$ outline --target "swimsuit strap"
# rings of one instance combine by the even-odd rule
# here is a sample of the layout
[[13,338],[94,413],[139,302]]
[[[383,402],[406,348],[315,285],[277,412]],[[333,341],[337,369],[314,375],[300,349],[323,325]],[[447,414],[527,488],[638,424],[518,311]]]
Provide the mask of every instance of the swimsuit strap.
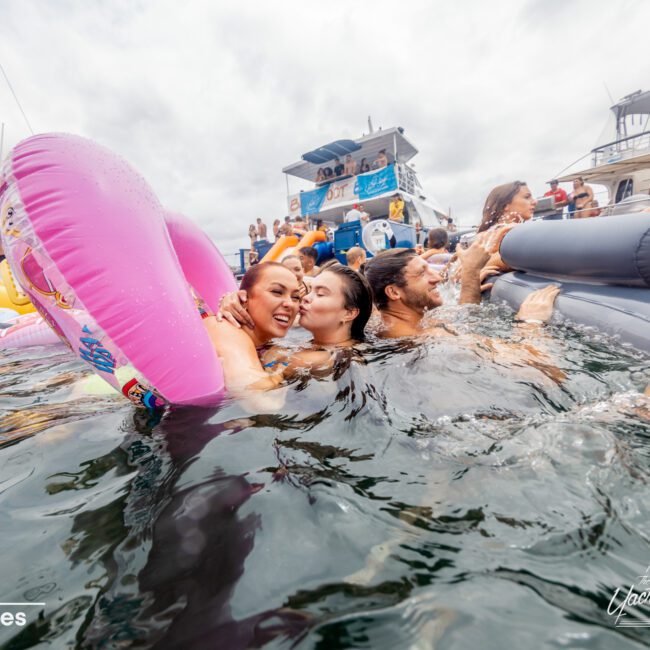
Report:
[[264,364],[263,363],[263,368],[273,368],[274,366],[279,364],[286,367],[290,364],[290,363],[279,360],[274,360],[268,363]]

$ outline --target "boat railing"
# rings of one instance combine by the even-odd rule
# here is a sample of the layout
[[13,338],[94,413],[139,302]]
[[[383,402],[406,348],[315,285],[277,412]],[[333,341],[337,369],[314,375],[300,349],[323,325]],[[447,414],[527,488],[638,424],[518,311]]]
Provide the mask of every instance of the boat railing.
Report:
[[405,164],[399,163],[395,166],[397,167],[398,181],[398,189],[413,195],[415,195],[419,185],[416,175],[413,169]]
[[643,132],[623,138],[617,140],[600,146],[592,150],[592,160],[593,166],[615,162],[622,159],[628,158],[639,152],[650,150],[650,131],[643,131]]

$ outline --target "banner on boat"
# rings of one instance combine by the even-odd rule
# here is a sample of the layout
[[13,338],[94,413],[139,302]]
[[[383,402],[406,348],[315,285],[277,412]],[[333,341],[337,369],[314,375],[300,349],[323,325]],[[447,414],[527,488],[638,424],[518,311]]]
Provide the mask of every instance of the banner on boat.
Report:
[[357,177],[357,191],[359,200],[366,200],[397,190],[397,181],[394,166],[391,165],[371,173],[364,174]]
[[350,177],[336,181],[310,191],[305,191],[289,197],[289,213],[291,217],[315,215],[322,211],[339,206],[348,205],[352,202],[374,198],[383,194],[397,190],[397,180],[394,165],[354,177]]

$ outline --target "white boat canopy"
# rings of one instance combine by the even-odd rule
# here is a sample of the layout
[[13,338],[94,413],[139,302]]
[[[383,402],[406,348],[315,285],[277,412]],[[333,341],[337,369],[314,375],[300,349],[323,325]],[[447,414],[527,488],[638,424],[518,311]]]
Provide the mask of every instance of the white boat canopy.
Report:
[[567,182],[582,177],[585,181],[589,181],[599,183],[604,183],[625,174],[629,174],[650,168],[650,152],[645,154],[590,168],[558,177],[558,182]]
[[[405,137],[402,127],[396,127],[383,130],[379,130],[355,140],[339,140],[320,147],[304,154],[301,160],[282,168],[283,173],[298,177],[313,182],[320,167],[328,166],[337,156],[343,161],[346,153],[350,153],[357,164],[365,157],[369,165],[373,163],[381,150],[385,150],[390,161],[395,157],[399,163],[406,163],[418,153],[418,149]],[[312,160],[319,162],[310,162]]]

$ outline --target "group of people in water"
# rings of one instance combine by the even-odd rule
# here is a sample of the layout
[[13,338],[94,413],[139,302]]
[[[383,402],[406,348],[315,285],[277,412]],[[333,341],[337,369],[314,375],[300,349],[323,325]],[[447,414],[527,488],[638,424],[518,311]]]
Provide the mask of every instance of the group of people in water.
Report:
[[[479,304],[488,278],[509,270],[498,254],[500,241],[508,230],[533,217],[535,201],[526,183],[517,181],[494,188],[486,202],[478,235],[469,249],[458,248],[454,271],[441,273],[439,267],[411,248],[387,249],[366,262],[364,249],[350,249],[347,266],[331,260],[319,268],[312,265],[306,275],[300,255],[290,255],[280,262],[269,262],[251,267],[243,277],[239,291],[224,296],[218,313],[203,320],[222,364],[227,388],[231,391],[270,390],[301,371],[319,374],[330,372],[343,350],[352,350],[365,338],[369,320],[375,311],[373,335],[384,338],[416,337],[424,335],[453,336],[453,327],[425,317],[444,303],[438,286],[446,279],[460,283],[459,304]],[[531,294],[522,304],[515,318],[526,329],[539,329],[550,319],[559,287],[550,285]],[[278,343],[296,323],[311,335],[309,343],[299,350],[284,348]]]

